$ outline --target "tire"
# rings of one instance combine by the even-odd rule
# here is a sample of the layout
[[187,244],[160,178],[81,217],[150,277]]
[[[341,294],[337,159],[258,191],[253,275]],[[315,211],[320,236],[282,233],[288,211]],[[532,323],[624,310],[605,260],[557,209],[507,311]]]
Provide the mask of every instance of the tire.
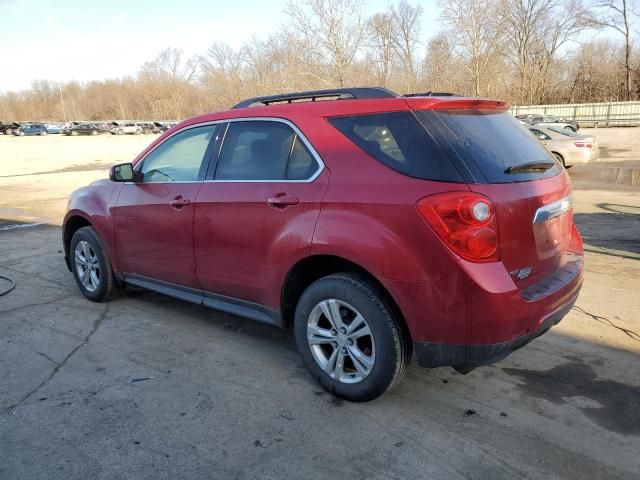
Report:
[[91,135],[94,136],[98,134],[99,133],[95,130],[92,130]]
[[[325,390],[336,396],[350,401],[361,402],[373,400],[398,384],[403,377],[411,357],[411,344],[392,311],[383,298],[365,278],[357,274],[343,273],[321,278],[309,286],[303,293],[296,307],[294,322],[294,334],[297,348],[305,365],[313,377]],[[354,324],[358,313],[364,320],[364,327],[355,325],[353,333],[364,332],[367,326],[371,334],[350,338],[348,329]],[[331,321],[324,311],[340,311],[339,323]],[[343,357],[342,368],[331,368],[337,363],[330,360]],[[344,320],[345,332],[338,334],[337,330]],[[312,336],[318,344],[312,346],[309,342],[308,335]],[[322,360],[328,360],[324,364],[330,373],[326,373],[321,366]],[[324,332],[316,335],[309,330],[310,325],[317,332]],[[367,362],[355,362],[357,358],[365,359]]]
[[[95,302],[107,302],[116,296],[121,288],[116,281],[106,249],[101,239],[92,227],[83,227],[76,231],[71,240],[69,254],[73,275],[77,285],[83,295],[88,299]],[[91,269],[87,277],[81,278],[81,271],[87,271],[87,264],[91,264],[95,275],[91,275]],[[76,256],[80,252],[80,259]]]
[[573,127],[566,125],[568,126],[562,127],[566,130],[571,131],[575,133],[576,131],[577,130]]
[[71,130],[71,134],[72,136],[76,136],[78,135],[78,131],[73,130],[72,132]]
[[552,152],[553,156],[566,168],[565,161],[563,157],[559,154],[555,152]]
[[43,136],[45,136],[49,133],[46,131],[42,131],[40,135]]

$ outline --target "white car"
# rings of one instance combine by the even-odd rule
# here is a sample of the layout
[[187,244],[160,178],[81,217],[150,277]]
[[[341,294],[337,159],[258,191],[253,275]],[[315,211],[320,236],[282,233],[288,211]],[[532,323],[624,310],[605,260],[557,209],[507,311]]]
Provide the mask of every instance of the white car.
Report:
[[570,120],[564,120],[552,115],[524,114],[519,114],[515,117],[523,123],[523,124],[538,125],[545,127],[554,127],[576,132],[579,130],[580,126],[576,121]]
[[142,127],[136,123],[123,123],[111,130],[111,133],[115,135],[130,134],[134,134],[138,135],[143,133]]

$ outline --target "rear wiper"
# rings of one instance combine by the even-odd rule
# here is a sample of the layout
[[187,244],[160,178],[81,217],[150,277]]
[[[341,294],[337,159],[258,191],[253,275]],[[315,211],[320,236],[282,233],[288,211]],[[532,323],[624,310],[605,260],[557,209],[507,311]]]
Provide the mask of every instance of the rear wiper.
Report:
[[531,162],[509,167],[503,173],[509,174],[529,172],[543,172],[553,167],[555,164],[551,162]]

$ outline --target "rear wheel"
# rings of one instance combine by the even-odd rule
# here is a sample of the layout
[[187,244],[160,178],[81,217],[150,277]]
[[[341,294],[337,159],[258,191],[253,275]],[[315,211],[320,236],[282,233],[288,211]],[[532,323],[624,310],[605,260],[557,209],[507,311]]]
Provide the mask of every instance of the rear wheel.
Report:
[[92,130],[91,135],[95,136],[96,135],[99,133],[95,130]]
[[107,252],[101,239],[92,227],[83,227],[76,231],[71,240],[69,253],[72,270],[75,280],[82,294],[88,299],[95,302],[104,302],[110,300],[119,292],[120,288],[115,279]]
[[410,360],[411,350],[409,342],[390,308],[372,285],[362,276],[347,273],[331,275],[318,280],[306,289],[296,307],[294,329],[296,344],[304,363],[312,375],[324,389],[337,396],[352,401],[367,401],[375,399],[396,385],[402,378]]
[[564,129],[569,131],[576,132],[576,129],[573,127],[569,126],[565,126]]
[[555,158],[566,168],[565,162],[563,157],[559,154],[555,152],[552,152]]

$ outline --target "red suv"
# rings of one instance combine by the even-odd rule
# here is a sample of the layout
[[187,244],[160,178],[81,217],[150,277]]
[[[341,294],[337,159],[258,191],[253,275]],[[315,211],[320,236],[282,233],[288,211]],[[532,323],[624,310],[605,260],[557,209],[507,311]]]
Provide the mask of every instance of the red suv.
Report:
[[274,325],[293,328],[296,344],[308,370],[325,389],[345,399],[364,401],[376,398],[400,380],[413,354],[422,367],[451,366],[464,373],[477,366],[496,362],[551,328],[568,312],[578,296],[583,274],[583,242],[573,222],[570,179],[563,167],[508,112],[504,102],[456,97],[400,96],[382,88],[352,88],[256,98],[242,102],[231,110],[191,118],[168,130],[132,162],[111,167],[110,177],[73,193],[62,229],[67,263],[82,293],[92,301],[107,301],[126,283]]

